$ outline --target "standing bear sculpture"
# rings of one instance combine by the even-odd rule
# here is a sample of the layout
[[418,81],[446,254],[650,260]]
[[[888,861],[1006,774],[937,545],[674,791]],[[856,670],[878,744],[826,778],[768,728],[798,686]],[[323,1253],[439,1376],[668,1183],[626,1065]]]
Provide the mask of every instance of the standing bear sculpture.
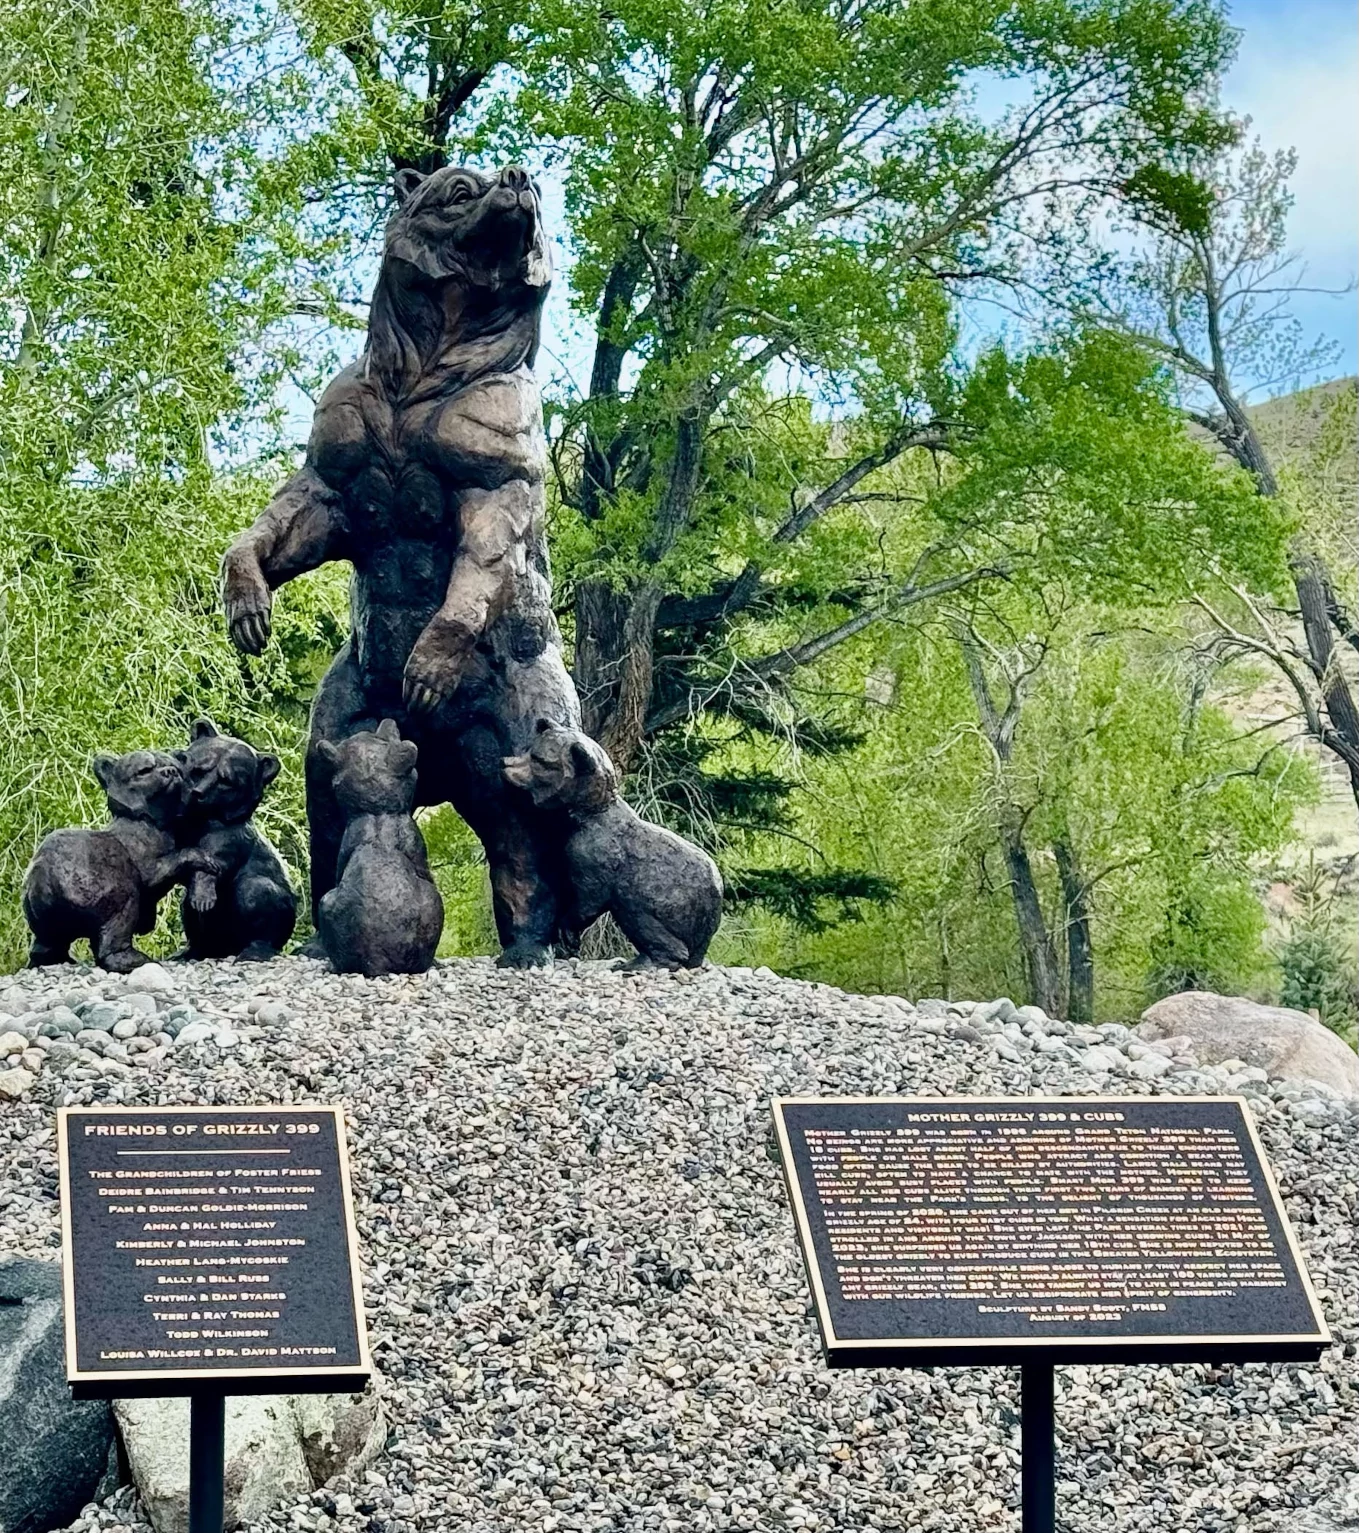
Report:
[[430,875],[424,841],[412,815],[417,789],[417,746],[401,739],[396,723],[385,718],[374,732],[359,732],[338,743],[321,741],[320,752],[332,771],[331,791],[347,818],[337,861],[338,881],[320,901],[317,933],[335,970],[371,975],[424,972],[431,966],[443,928],[443,901]]
[[505,780],[528,793],[539,810],[563,813],[569,825],[565,849],[574,901],[568,938],[575,940],[605,912],[610,914],[639,954],[632,967],[699,968],[720,922],[723,888],[717,867],[706,853],[669,830],[645,821],[619,797],[617,774],[608,754],[586,734],[541,720],[528,752],[503,760]]
[[245,741],[220,733],[210,719],[200,718],[193,726],[190,743],[183,756],[189,796],[179,831],[180,843],[198,846],[220,864],[220,874],[194,873],[180,909],[187,944],[183,956],[193,959],[237,957],[253,962],[274,958],[292,937],[299,902],[277,853],[251,822],[265,791],[281,769],[278,757],[257,752]]
[[89,941],[96,964],[122,974],[150,961],[134,944],[134,937],[154,930],[159,900],[173,886],[199,874],[216,875],[221,867],[206,850],[176,845],[176,833],[187,802],[187,787],[182,756],[142,749],[119,757],[96,756],[93,771],[105,793],[112,819],[104,829],[67,828],[52,832],[41,843],[26,872],[22,892],[22,910],[33,935],[28,964],[33,967],[70,961],[70,945],[81,938]]
[[249,656],[261,653],[271,634],[274,591],[304,573],[336,560],[352,566],[350,633],[322,681],[313,705],[306,771],[313,913],[339,879],[347,812],[337,800],[328,747],[391,717],[420,753],[419,804],[451,803],[479,837],[486,853],[504,966],[549,964],[563,899],[561,854],[550,821],[504,783],[500,759],[527,749],[536,717],[578,726],[580,707],[564,665],[551,595],[545,532],[545,446],[541,400],[532,374],[551,266],[537,188],[526,171],[513,165],[492,173],[450,164],[425,175],[410,167],[398,171],[363,354],[331,381],[317,405],[304,462],[225,552],[221,584],[230,637]]

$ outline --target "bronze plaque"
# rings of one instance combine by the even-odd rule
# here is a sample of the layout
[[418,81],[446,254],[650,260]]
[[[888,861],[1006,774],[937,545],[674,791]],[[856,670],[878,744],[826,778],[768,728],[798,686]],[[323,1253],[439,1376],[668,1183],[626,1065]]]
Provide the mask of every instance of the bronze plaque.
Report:
[[1246,1106],[1241,1098],[1168,1097],[1015,1099],[863,1098],[779,1099],[773,1105],[779,1146],[828,1363],[833,1366],[1051,1362],[1315,1359],[1331,1340]]
[[58,1112],[68,1381],[78,1396],[170,1395],[217,1387],[228,1393],[360,1390],[370,1374],[342,1109],[335,1107],[127,1108],[64,1108]]

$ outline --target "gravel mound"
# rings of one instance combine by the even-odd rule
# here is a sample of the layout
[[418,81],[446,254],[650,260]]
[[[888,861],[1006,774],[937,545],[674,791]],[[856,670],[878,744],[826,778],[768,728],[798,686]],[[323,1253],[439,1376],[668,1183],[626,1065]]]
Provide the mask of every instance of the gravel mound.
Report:
[[[706,1530],[1010,1530],[1018,1526],[1018,1376],[1002,1369],[835,1373],[823,1368],[769,1128],[768,1098],[791,1093],[1239,1093],[1248,1096],[1338,1342],[1317,1365],[1073,1367],[1059,1373],[1059,1522],[1070,1533],[1182,1529],[1203,1533],[1327,1533],[1359,1523],[1359,1123],[1352,1103],[1230,1063],[1202,1070],[1176,1040],[1148,1046],[1122,1027],[1078,1028],[1001,1000],[980,1005],[865,997],[739,968],[638,976],[584,961],[533,974],[498,972],[486,961],[449,961],[422,977],[365,980],[294,958],[270,964],[154,966],[124,980],[68,966],[0,982],[0,1078],[16,1077],[0,1101],[0,1250],[50,1258],[59,1244],[52,1108],[71,1103],[221,1104],[343,1102],[349,1114],[370,1330],[393,1430],[384,1456],[355,1483],[341,1481],[251,1527],[300,1533],[410,1533],[431,1528],[483,1533],[702,1533]],[[75,1530],[146,1527],[127,1489],[72,1524]]]

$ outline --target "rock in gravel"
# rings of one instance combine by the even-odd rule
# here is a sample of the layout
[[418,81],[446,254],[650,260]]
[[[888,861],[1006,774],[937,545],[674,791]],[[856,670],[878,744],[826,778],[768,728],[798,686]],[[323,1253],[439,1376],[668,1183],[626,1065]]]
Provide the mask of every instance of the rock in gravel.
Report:
[[101,1489],[113,1489],[108,1480],[114,1426],[106,1402],[73,1403],[66,1385],[60,1266],[53,1262],[36,1260],[0,1261],[0,1474],[0,1533],[42,1533],[65,1526]]
[[[226,1522],[231,1525],[255,1519],[279,1503],[304,1498],[313,1487],[286,1396],[231,1396],[227,1402],[225,1444]],[[187,1533],[188,1517],[190,1403],[185,1399],[117,1400],[114,1410],[131,1473],[144,1509],[156,1533]]]
[[177,993],[183,988],[181,983],[176,981],[160,963],[151,962],[139,966],[133,973],[132,980],[135,989],[141,993],[166,996]]
[[[276,1396],[228,1396],[225,1431],[226,1525],[254,1521],[279,1504],[308,1498],[314,1488],[341,1472],[357,1474],[370,1464],[385,1440],[385,1427],[374,1391],[359,1395]],[[114,1410],[134,1482],[155,1533],[187,1533],[189,1402],[183,1399],[118,1400]]]
[[376,1459],[386,1440],[387,1426],[376,1392],[371,1389],[359,1395],[300,1395],[291,1397],[292,1410],[302,1449],[313,1484],[321,1487],[341,1472],[353,1478]]
[[16,1067],[12,1069],[0,1071],[0,1100],[16,1100],[26,1095],[36,1083],[36,1077],[24,1067]]
[[[579,960],[537,973],[502,972],[483,959],[441,962],[427,974],[368,980],[296,958],[261,966],[203,962],[175,966],[176,1002],[153,1020],[207,1026],[212,1036],[176,1049],[164,1030],[123,1064],[64,1038],[47,1042],[38,1083],[20,1102],[0,1104],[0,1249],[47,1255],[59,1244],[52,1109],[63,1104],[342,1104],[346,1111],[369,1330],[389,1429],[378,1459],[254,1517],[247,1533],[872,1533],[1012,1533],[1018,1521],[1018,1376],[1005,1368],[829,1372],[823,1365],[770,1129],[772,1095],[1182,1095],[1244,1091],[1336,1340],[1317,1364],[1064,1367],[1057,1388],[1062,1533],[1302,1533],[1304,1513],[1321,1508],[1344,1529],[1350,1490],[1359,1480],[1359,1111],[1320,1085],[1257,1077],[1260,1067],[1236,1053],[1219,1065],[1192,1056],[1182,1038],[1168,1053],[1120,1026],[1045,1021],[1010,1002],[908,1004],[740,968],[638,974]],[[25,1006],[46,1010],[101,980],[75,967],[24,974]],[[77,1533],[148,1533],[147,1517],[120,1494],[82,1519]]]
[[1235,1058],[1265,1070],[1269,1077],[1320,1083],[1345,1097],[1359,1098],[1359,1056],[1344,1040],[1304,1012],[1206,992],[1184,992],[1163,998],[1145,1011],[1137,1035],[1148,1040],[1182,1036],[1190,1038],[1200,1060],[1211,1065]]

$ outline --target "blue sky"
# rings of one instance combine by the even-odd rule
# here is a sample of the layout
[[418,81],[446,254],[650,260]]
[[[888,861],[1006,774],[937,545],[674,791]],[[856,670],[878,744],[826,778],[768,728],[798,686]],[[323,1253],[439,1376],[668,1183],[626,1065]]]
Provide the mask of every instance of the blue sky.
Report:
[[[1310,284],[1330,288],[1345,287],[1359,272],[1359,16],[1353,0],[1243,0],[1230,8],[1231,19],[1243,32],[1237,61],[1224,83],[1223,104],[1253,118],[1253,129],[1268,148],[1295,147],[1299,158],[1293,185],[1296,200],[1290,224],[1293,245],[1306,262]],[[1334,338],[1343,349],[1336,371],[1348,374],[1357,371],[1357,296],[1351,292],[1340,298],[1301,294],[1293,299],[1293,311],[1309,332]]]

